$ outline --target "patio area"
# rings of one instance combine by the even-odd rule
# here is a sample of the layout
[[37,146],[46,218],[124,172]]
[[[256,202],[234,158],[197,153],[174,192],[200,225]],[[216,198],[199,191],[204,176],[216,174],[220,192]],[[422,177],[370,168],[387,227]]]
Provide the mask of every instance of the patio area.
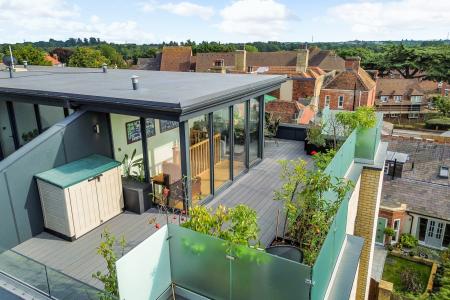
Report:
[[[63,240],[46,232],[42,233],[12,249],[13,250],[86,283],[102,289],[102,284],[97,280],[92,278],[92,274],[98,271],[105,271],[106,267],[102,257],[96,254],[96,250],[101,240],[101,234],[106,228],[117,237],[124,236],[127,242],[126,253],[154,233],[157,229],[155,225],[157,222],[161,226],[167,223],[179,223],[179,218],[172,215],[166,216],[157,209],[151,209],[141,215],[125,212],[107,222],[73,242]],[[246,174],[240,178],[230,187],[215,197],[207,206],[216,207],[220,204],[230,207],[240,204],[246,204],[257,211],[260,228],[260,240],[263,245],[268,245],[275,236],[275,227],[278,208],[280,212],[280,221],[282,214],[282,203],[273,201],[273,191],[282,185],[279,177],[280,167],[277,160],[302,158],[310,162],[303,149],[303,142],[280,140],[277,144],[272,141],[266,141],[265,154],[265,159]]]

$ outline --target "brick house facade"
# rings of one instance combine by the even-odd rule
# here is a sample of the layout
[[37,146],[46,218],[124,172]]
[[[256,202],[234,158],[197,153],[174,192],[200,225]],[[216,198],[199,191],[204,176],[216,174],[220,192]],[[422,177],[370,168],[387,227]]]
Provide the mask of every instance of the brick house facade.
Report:
[[346,63],[346,71],[339,73],[325,84],[323,86],[320,93],[319,102],[319,109],[321,110],[326,106],[334,110],[338,109],[351,111],[360,106],[373,106],[375,102],[376,90],[376,83],[368,73],[360,67],[360,60],[359,56],[354,58],[347,58]]

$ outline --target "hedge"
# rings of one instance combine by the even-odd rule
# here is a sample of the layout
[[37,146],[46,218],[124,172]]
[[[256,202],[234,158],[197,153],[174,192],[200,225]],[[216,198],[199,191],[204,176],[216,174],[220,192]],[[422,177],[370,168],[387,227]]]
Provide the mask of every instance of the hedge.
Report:
[[444,130],[448,130],[450,127],[450,118],[434,118],[436,119],[431,119],[426,121],[426,124],[427,128],[434,129]]

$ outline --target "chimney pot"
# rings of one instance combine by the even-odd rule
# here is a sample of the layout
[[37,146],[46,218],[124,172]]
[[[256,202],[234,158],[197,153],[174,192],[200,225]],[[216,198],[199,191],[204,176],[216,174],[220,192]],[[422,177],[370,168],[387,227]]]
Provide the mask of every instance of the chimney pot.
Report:
[[139,76],[135,75],[134,74],[131,78],[133,89],[133,90],[137,90],[138,88],[138,80]]

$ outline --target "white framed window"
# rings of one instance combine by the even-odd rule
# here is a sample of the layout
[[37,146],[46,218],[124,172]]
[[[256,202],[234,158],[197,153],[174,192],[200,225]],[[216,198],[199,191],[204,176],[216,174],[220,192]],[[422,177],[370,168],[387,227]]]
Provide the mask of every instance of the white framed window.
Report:
[[414,104],[420,104],[422,101],[422,96],[411,96],[411,103]]
[[435,221],[431,220],[429,220],[428,232],[427,233],[428,237],[433,237],[435,226]]
[[325,107],[330,107],[330,95],[326,95],[325,98]]
[[443,230],[443,226],[444,224],[440,222],[439,221],[437,228],[435,236],[436,239],[441,239]]
[[393,223],[394,235],[392,238],[392,242],[395,243],[397,243],[399,238],[400,228],[400,219],[395,219]]
[[385,103],[386,102],[389,100],[389,96],[380,96],[380,101]]
[[394,100],[396,103],[400,103],[402,100],[402,96],[400,95],[396,95],[398,96],[394,96]]
[[415,119],[419,118],[419,113],[409,113],[408,116],[409,119]]
[[343,108],[344,104],[344,96],[342,95],[338,97],[338,108]]

